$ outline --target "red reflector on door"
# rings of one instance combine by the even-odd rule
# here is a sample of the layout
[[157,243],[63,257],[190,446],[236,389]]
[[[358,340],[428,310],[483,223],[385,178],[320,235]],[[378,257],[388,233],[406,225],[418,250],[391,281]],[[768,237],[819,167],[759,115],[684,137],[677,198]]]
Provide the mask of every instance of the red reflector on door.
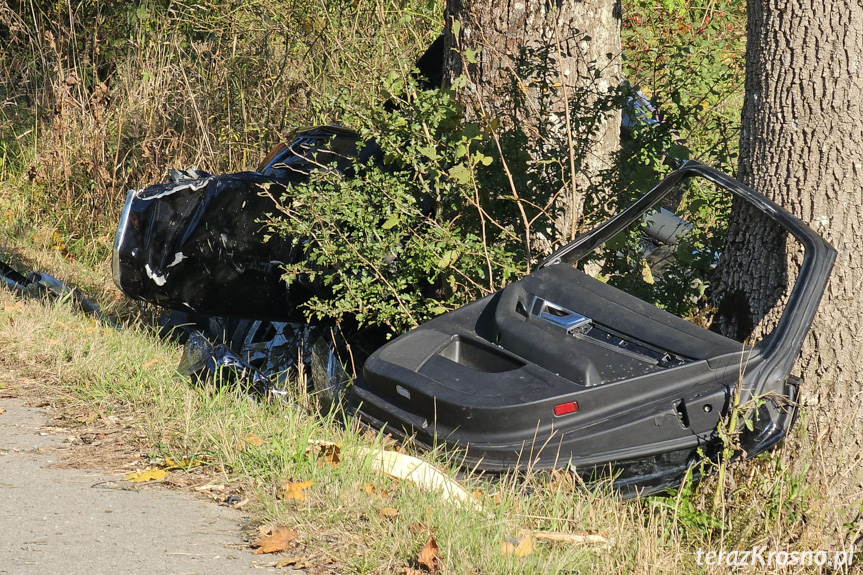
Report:
[[574,401],[563,403],[554,406],[553,411],[555,416],[560,416],[569,414],[574,413],[578,411],[578,404]]

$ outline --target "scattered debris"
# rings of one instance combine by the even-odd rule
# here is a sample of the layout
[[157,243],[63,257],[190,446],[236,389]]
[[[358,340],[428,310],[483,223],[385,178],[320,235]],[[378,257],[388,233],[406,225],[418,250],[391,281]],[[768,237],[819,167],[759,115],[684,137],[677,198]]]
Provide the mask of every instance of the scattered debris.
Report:
[[242,388],[245,393],[252,394],[262,397],[268,396],[272,388],[272,383],[266,376],[257,369],[243,360],[227,346],[223,344],[214,345],[200,332],[194,330],[189,337],[178,371],[182,375],[190,377],[195,381],[210,380],[216,380],[222,384],[236,385]]
[[370,457],[372,470],[400,479],[409,480],[422,489],[440,492],[445,501],[452,500],[467,504],[477,509],[481,507],[462,486],[431,465],[415,457],[400,453],[378,449],[371,449],[358,447],[353,450],[357,455]]
[[244,498],[236,495],[232,495],[224,499],[220,504],[220,505],[237,509],[241,509],[248,505],[250,501],[248,498]]
[[0,259],[0,283],[4,283],[8,288],[25,297],[48,297],[58,300],[71,302],[83,312],[96,318],[105,324],[117,328],[116,324],[103,314],[99,306],[86,297],[76,288],[71,287],[51,275],[39,272],[32,272],[25,276]]
[[[694,459],[718,456],[723,445],[718,426],[737,400],[767,397],[740,436],[741,450],[751,457],[783,440],[795,419],[798,382],[790,373],[829,277],[836,252],[823,238],[775,203],[724,174],[696,162],[687,162],[623,211],[554,252],[531,273],[490,296],[444,314],[390,340],[370,332],[335,334],[324,321],[301,324],[303,306],[310,298],[331,296],[312,263],[289,282],[283,280],[284,266],[303,262],[308,249],[304,238],[263,237],[260,223],[275,209],[271,198],[288,193],[291,184],[307,181],[313,168],[345,170],[352,156],[373,161],[381,150],[347,128],[325,126],[297,133],[293,141],[275,151],[257,171],[217,176],[191,171],[172,173],[172,181],[129,193],[119,223],[113,255],[114,281],[127,295],[172,309],[177,319],[208,327],[189,332],[182,372],[196,379],[215,379],[265,398],[293,399],[278,386],[279,372],[311,370],[309,390],[324,410],[338,409],[372,428],[411,438],[421,448],[440,444],[458,453],[461,465],[478,471],[501,472],[516,469],[546,470],[569,465],[590,480],[614,473],[613,486],[629,496],[660,492],[679,483]],[[686,241],[694,231],[691,224],[657,207],[692,188],[716,190],[765,214],[805,249],[803,263],[775,330],[752,347],[720,335],[588,275],[580,267],[613,252],[621,234],[649,235],[657,253],[693,253]],[[440,472],[424,470],[420,462],[375,452],[372,465],[458,500],[476,502]],[[663,282],[661,270],[645,261],[641,277],[646,286]]]

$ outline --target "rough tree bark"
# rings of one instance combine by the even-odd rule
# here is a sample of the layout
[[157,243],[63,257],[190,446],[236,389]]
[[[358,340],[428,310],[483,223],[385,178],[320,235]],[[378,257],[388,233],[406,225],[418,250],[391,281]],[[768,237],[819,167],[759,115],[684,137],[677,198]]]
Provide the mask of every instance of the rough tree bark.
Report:
[[[588,86],[597,93],[605,93],[620,82],[620,0],[559,0],[555,2],[474,0],[447,0],[447,22],[444,47],[444,79],[452,82],[464,73],[469,82],[458,94],[469,120],[498,119],[504,122],[516,96],[527,101],[525,107],[534,111],[516,118],[527,137],[536,140],[546,130],[565,130],[568,124],[563,102],[574,94],[577,88]],[[584,160],[575,164],[575,174],[555,202],[555,226],[558,239],[564,242],[575,236],[589,179],[610,166],[612,153],[618,149],[620,120],[619,111],[607,114]],[[524,70],[525,50],[546,51],[559,64],[550,72],[562,87],[548,107],[544,106],[531,78],[519,76],[518,72]],[[548,251],[552,244],[547,242],[537,251]],[[481,50],[469,59],[465,55]]]
[[[811,526],[816,529],[830,526],[835,533],[843,521],[860,520],[859,504],[863,498],[863,316],[863,86],[863,4],[857,0],[749,0],[747,66],[738,177],[805,220],[838,249],[838,259],[817,316],[796,368],[804,379],[803,394],[808,434],[800,447],[813,451],[813,464],[809,478],[818,482],[839,514],[832,515],[832,525]],[[721,260],[717,288],[720,324],[728,335],[762,334],[770,328],[775,315],[774,304],[780,303],[800,258],[795,247],[788,246],[768,221],[735,205],[730,224],[728,245]]]

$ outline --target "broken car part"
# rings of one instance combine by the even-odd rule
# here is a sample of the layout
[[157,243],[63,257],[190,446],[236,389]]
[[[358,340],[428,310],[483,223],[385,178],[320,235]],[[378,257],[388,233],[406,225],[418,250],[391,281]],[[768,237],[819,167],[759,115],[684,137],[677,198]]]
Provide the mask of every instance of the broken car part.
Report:
[[127,295],[168,308],[204,315],[285,321],[303,319],[298,308],[319,288],[303,273],[288,287],[281,276],[283,265],[299,262],[305,253],[301,239],[284,238],[275,234],[265,240],[266,222],[276,207],[272,197],[283,195],[292,183],[305,181],[313,168],[346,169],[351,157],[358,154],[361,158],[375,153],[371,145],[358,150],[359,135],[351,130],[327,126],[300,132],[291,144],[277,149],[258,171],[216,176],[191,170],[175,173],[170,182],[128,192],[115,241],[112,264],[115,284]]
[[260,397],[267,397],[275,390],[270,379],[253,366],[246,362],[225,344],[214,344],[200,332],[194,330],[189,336],[184,348],[183,356],[177,370],[181,375],[190,377],[197,382],[210,381],[223,385],[239,386],[244,393]]
[[[809,329],[835,258],[835,250],[801,221],[768,199],[720,172],[690,161],[621,213],[557,251],[534,272],[494,294],[425,323],[382,347],[365,362],[362,375],[349,390],[347,401],[366,424],[415,437],[422,445],[445,445],[462,450],[464,466],[498,472],[516,467],[538,469],[568,466],[587,478],[610,468],[616,488],[656,492],[679,483],[687,469],[704,455],[716,454],[720,446],[718,428],[738,397],[742,405],[752,398],[759,398],[751,428],[741,436],[741,447],[751,457],[783,440],[795,418],[799,380],[789,374]],[[585,274],[574,265],[645,214],[686,178],[703,179],[749,203],[776,222],[802,245],[806,253],[782,316],[774,330],[754,346],[747,346],[680,318]]]
[[87,298],[77,289],[69,286],[53,276],[40,272],[31,272],[25,276],[7,263],[0,261],[0,277],[7,287],[22,295],[29,296],[43,297],[47,296],[55,299],[72,301],[84,314],[94,316],[107,325],[116,327],[114,323],[105,316],[98,305]]

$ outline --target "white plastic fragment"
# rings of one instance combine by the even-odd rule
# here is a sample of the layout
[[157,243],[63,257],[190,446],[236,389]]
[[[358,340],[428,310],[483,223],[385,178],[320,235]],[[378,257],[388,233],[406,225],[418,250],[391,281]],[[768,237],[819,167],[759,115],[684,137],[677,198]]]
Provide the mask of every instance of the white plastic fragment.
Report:
[[440,492],[445,501],[455,500],[461,503],[468,503],[472,508],[481,509],[480,505],[464,488],[438,469],[420,459],[404,454],[386,450],[357,447],[354,451],[359,455],[364,456],[371,455],[371,469],[404,480],[409,480],[422,489]]
[[162,275],[155,274],[150,268],[149,264],[145,264],[145,271],[148,277],[153,280],[156,285],[162,287],[166,282],[166,276]]
[[174,259],[171,264],[170,264],[166,267],[170,268],[173,267],[177,265],[186,258],[182,252],[177,252],[174,257]]

